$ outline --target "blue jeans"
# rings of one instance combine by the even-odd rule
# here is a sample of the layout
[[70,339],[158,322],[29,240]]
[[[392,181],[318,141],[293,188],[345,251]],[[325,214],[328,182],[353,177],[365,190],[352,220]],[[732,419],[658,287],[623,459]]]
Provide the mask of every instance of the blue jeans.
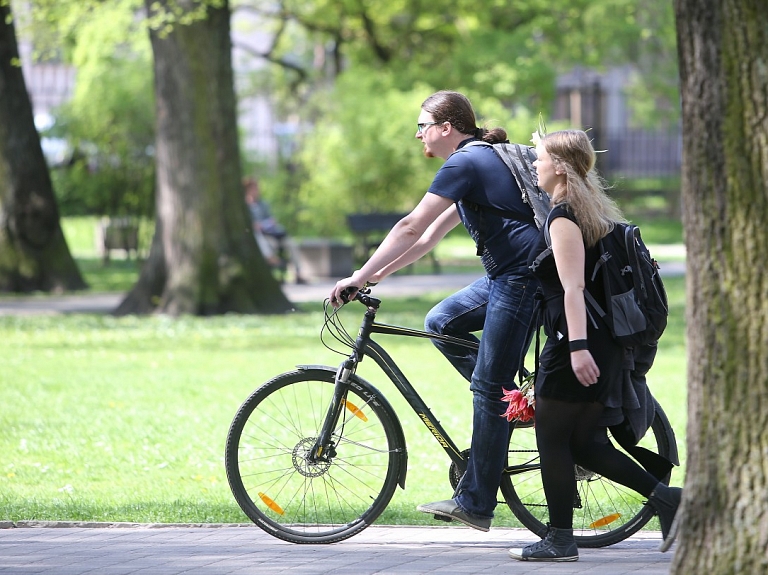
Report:
[[478,351],[433,340],[434,344],[470,383],[470,389],[473,393],[473,428],[468,469],[460,481],[455,499],[460,508],[469,513],[483,517],[493,517],[502,470],[506,463],[509,435],[509,422],[502,416],[507,406],[502,400],[502,388],[511,389],[516,387],[515,379],[534,333],[530,328],[534,306],[534,295],[539,284],[537,280],[529,276],[513,276],[493,279],[483,277],[436,305],[425,317],[425,330],[478,342],[472,332],[483,330]]

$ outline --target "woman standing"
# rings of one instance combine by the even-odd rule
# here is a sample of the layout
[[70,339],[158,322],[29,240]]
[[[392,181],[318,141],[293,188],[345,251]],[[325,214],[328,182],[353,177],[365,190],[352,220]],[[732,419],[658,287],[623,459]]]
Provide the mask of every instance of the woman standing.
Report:
[[536,167],[540,187],[551,194],[553,207],[546,224],[551,238],[551,255],[539,257],[549,247],[544,229],[530,258],[539,260],[534,272],[540,280],[544,294],[544,329],[547,339],[537,368],[535,426],[541,465],[541,473],[550,519],[549,531],[542,541],[508,552],[513,559],[537,561],[578,561],[578,550],[573,537],[573,495],[575,488],[575,463],[643,494],[658,513],[664,539],[662,551],[667,549],[674,538],[673,520],[681,499],[681,489],[666,486],[598,433],[598,423],[604,407],[621,406],[624,349],[614,341],[609,331],[588,321],[584,293],[585,287],[592,295],[604,293],[600,273],[593,280],[591,272],[600,256],[598,241],[612,230],[614,221],[623,221],[623,217],[615,203],[605,194],[602,182],[595,170],[595,152],[586,132],[568,130],[548,134],[538,142]]

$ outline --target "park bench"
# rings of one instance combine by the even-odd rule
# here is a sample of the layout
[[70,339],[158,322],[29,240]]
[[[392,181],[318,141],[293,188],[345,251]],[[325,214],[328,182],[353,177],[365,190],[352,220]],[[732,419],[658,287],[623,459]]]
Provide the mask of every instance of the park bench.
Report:
[[97,225],[96,234],[96,248],[105,265],[110,261],[110,252],[114,250],[124,250],[126,258],[130,259],[132,251],[136,256],[138,252],[138,223],[136,219],[131,217],[118,217],[114,218],[106,217],[102,217]]
[[[347,216],[348,226],[355,239],[354,257],[357,262],[364,263],[379,246],[386,235],[398,221],[404,217],[407,213],[354,213]],[[440,266],[433,249],[428,255],[431,261],[433,273],[440,273]]]
[[344,278],[350,276],[353,271],[353,248],[347,243],[336,240],[324,238],[304,238],[298,242],[297,246],[301,272],[304,279],[321,278]]

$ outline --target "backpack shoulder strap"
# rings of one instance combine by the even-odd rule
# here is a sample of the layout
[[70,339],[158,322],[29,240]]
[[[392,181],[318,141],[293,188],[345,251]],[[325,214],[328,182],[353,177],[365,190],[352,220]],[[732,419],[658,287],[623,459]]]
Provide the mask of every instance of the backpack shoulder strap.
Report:
[[633,275],[639,287],[641,296],[643,299],[647,298],[647,287],[645,284],[645,279],[641,271],[641,265],[640,258],[637,251],[639,247],[640,237],[639,227],[629,224],[626,226],[624,235],[626,248],[630,265],[636,271]]
[[548,214],[543,227],[544,231],[544,235],[546,244],[551,253],[552,242],[550,228],[552,211],[550,214]]
[[543,260],[547,257],[552,254],[552,246],[550,230],[549,228],[551,223],[551,216],[552,212],[550,211],[546,218],[542,227],[543,232],[546,244],[546,248],[538,254],[529,267],[530,270],[535,272]]
[[[595,265],[591,278],[593,282],[598,272],[602,269],[603,273],[604,289],[606,293],[606,300],[610,300],[611,295],[610,293],[609,282],[605,266],[606,262],[610,259],[610,255],[607,250],[602,237],[598,242],[601,255]],[[584,295],[586,301],[598,315],[601,319],[607,322],[607,313],[585,286]],[[587,312],[594,326],[597,326],[589,311],[587,307]]]

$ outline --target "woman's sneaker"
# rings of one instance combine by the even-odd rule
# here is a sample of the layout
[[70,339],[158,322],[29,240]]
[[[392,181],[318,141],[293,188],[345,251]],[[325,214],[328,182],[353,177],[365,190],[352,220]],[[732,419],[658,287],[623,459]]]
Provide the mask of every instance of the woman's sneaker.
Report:
[[663,541],[660,547],[660,551],[665,552],[670,548],[676,537],[679,525],[679,520],[677,513],[681,500],[682,494],[682,489],[677,487],[670,487],[660,482],[650,496],[649,501],[657,513],[661,527]]
[[558,562],[577,561],[579,557],[578,554],[578,548],[575,542],[572,529],[559,529],[550,526],[544,539],[536,543],[527,546],[521,549],[509,549],[509,555],[511,558],[524,561],[539,561]]

